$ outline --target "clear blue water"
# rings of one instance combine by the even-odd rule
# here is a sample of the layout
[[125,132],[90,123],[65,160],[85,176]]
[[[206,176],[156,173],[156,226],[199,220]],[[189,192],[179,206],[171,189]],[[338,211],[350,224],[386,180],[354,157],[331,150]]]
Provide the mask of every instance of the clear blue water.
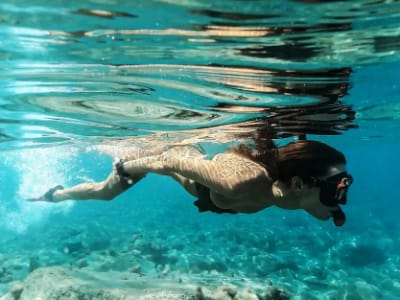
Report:
[[[7,293],[17,282],[23,282],[36,267],[60,266],[99,273],[117,272],[129,277],[134,266],[140,265],[144,277],[151,281],[168,268],[164,279],[176,282],[178,277],[197,285],[215,287],[224,283],[259,290],[270,281],[285,290],[295,299],[400,299],[400,248],[398,216],[398,159],[400,100],[400,3],[396,1],[232,1],[124,1],[120,0],[52,1],[4,1],[0,3],[0,150],[0,237],[0,296]],[[350,191],[346,225],[341,228],[312,219],[303,212],[269,209],[257,214],[229,216],[197,213],[192,197],[186,194],[169,178],[153,175],[112,202],[66,202],[58,205],[27,203],[24,199],[41,193],[55,184],[71,185],[88,180],[102,180],[111,169],[112,159],[104,153],[105,145],[112,153],[126,144],[144,148],[150,141],[201,143],[210,154],[223,150],[226,145],[258,128],[261,119],[268,121],[278,145],[305,131],[310,138],[323,141],[343,151],[355,181]]]

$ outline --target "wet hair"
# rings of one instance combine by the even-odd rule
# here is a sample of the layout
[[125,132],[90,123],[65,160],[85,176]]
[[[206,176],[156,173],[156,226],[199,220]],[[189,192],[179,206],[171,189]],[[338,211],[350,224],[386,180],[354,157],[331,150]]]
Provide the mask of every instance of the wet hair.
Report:
[[279,179],[288,184],[293,176],[297,176],[301,177],[305,183],[311,184],[314,182],[313,178],[318,177],[325,176],[331,166],[339,164],[345,164],[346,160],[344,154],[332,147],[324,143],[310,140],[303,140],[292,142],[282,147],[278,147],[272,142],[256,140],[253,147],[248,145],[242,144],[230,151],[251,159],[264,165],[267,169],[269,174],[273,180]]
[[278,169],[279,179],[286,181],[290,180],[294,176],[299,176],[306,182],[310,181],[312,177],[319,177],[324,176],[328,173],[328,169],[334,165],[341,164],[345,164],[346,162],[345,156],[341,152],[326,144],[316,141],[303,140],[291,143],[281,148],[277,148],[278,156],[276,159],[276,166]]

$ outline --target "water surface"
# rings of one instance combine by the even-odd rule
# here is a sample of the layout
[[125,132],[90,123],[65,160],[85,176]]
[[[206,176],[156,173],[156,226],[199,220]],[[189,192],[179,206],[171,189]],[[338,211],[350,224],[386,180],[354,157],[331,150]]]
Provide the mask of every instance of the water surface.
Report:
[[[287,116],[287,108],[301,108],[306,115],[315,115],[319,111],[331,111],[331,119],[339,120],[341,130],[353,126],[347,122],[349,115],[332,115],[332,106],[337,112],[350,106],[359,113],[359,121],[395,119],[398,99],[397,70],[399,53],[399,2],[393,1],[249,1],[212,2],[200,1],[88,1],[66,4],[62,1],[42,2],[5,1],[1,5],[1,74],[3,85],[1,100],[1,134],[6,147],[14,147],[80,141],[118,137],[147,135],[159,132],[206,128],[245,123],[260,117],[278,119],[275,114]],[[375,83],[380,74],[387,77],[383,84],[379,83],[380,97],[353,97],[358,88]],[[391,97],[382,98],[382,90],[390,92]]]

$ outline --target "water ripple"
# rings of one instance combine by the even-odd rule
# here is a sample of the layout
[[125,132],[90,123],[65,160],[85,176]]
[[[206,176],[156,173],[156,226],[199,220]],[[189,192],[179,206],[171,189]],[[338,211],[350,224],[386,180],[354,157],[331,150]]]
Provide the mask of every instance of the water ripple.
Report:
[[0,133],[0,141],[17,146],[38,145],[65,142],[145,135],[171,131],[181,132],[207,129],[238,130],[268,125],[276,137],[306,133],[333,134],[355,127],[353,106],[357,100],[350,98],[354,69],[372,64],[398,61],[400,35],[399,26],[400,6],[397,1],[328,2],[308,1],[231,1],[228,6],[223,0],[211,3],[204,1],[138,1],[130,3],[116,0],[109,4],[92,1],[66,4],[60,0],[47,3],[38,0],[25,6],[14,5],[12,1],[0,4],[2,41],[0,45],[0,77],[2,81]]

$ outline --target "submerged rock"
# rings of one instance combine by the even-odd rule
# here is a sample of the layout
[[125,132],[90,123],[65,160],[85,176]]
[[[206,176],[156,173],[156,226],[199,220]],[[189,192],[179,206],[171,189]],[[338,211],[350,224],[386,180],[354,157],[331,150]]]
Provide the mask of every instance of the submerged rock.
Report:
[[29,258],[29,272],[31,272],[40,267],[40,265],[39,258],[35,256]]
[[[38,268],[30,274],[22,284],[19,284],[3,297],[0,297],[0,300],[30,300],[34,299],[59,300],[99,299],[104,300],[147,300],[151,299],[164,300],[228,300],[232,299],[237,300],[264,300],[275,299],[273,300],[289,299],[282,296],[283,291],[269,293],[273,298],[261,295],[243,287],[241,290],[237,291],[236,287],[216,286],[206,286],[199,288],[196,283],[190,282],[191,278],[189,277],[184,280],[185,283],[181,280],[142,276],[128,272],[106,272],[102,273],[85,270],[71,269],[60,267]],[[221,277],[218,281],[224,281]],[[271,290],[272,286],[267,289]]]
[[[87,271],[73,270],[60,267],[51,267],[47,268],[40,268],[34,271],[28,276],[23,285],[19,285],[17,290],[12,290],[1,299],[14,300],[30,300],[35,299],[58,300],[67,299],[71,300],[84,299],[123,300],[157,299],[161,300],[176,299],[188,300],[193,299],[190,295],[191,292],[188,287],[179,287],[178,283],[173,284],[170,282],[161,283],[155,279],[145,280],[131,274],[116,272],[99,273]],[[122,280],[122,274],[127,277]]]
[[261,299],[270,300],[289,300],[290,298],[289,294],[285,291],[279,288],[275,287],[274,287]]

